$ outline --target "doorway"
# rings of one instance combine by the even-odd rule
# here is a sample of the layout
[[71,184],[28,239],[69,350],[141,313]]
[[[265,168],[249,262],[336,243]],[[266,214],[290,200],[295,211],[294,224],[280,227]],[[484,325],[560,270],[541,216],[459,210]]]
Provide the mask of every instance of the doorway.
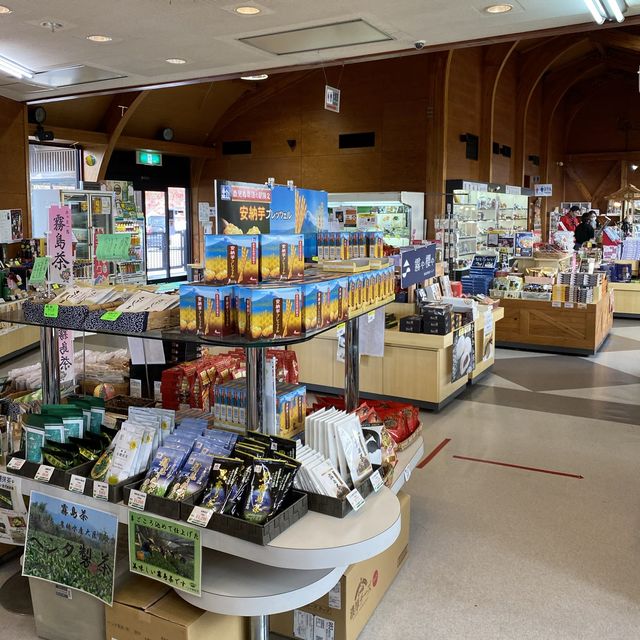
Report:
[[149,280],[161,280],[186,277],[187,273],[188,248],[187,199],[187,190],[183,187],[168,187],[164,189],[144,190],[144,208],[146,220],[147,276]]

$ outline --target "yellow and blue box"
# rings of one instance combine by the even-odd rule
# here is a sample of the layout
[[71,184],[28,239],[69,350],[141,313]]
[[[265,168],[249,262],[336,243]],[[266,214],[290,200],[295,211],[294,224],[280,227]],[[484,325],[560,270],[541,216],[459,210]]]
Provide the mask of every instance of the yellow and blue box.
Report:
[[253,340],[293,337],[301,335],[302,329],[302,292],[300,286],[275,287],[272,285],[268,287],[236,287],[238,332]]
[[234,302],[234,286],[212,286],[196,284],[180,285],[180,323],[181,331],[210,337],[225,337],[236,334]]
[[208,284],[226,285],[231,284],[257,284],[259,279],[259,235],[214,235],[206,234],[205,239],[205,264],[204,281]]
[[306,281],[300,286],[303,298],[302,331],[305,332],[320,329],[331,323],[331,281],[319,278],[315,278]]
[[349,309],[349,277],[342,277],[340,278],[335,278],[329,281],[330,289],[330,323],[342,322],[348,319]]
[[384,232],[372,231],[374,232],[367,232],[366,245],[367,243],[367,257],[372,258],[382,258],[384,254]]
[[304,236],[300,234],[265,234],[260,237],[260,277],[263,282],[272,281],[285,281],[299,279],[304,277]]

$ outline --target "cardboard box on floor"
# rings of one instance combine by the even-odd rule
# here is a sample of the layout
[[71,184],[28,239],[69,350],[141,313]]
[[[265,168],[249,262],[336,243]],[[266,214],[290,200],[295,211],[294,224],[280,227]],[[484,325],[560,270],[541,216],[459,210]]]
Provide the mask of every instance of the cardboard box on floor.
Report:
[[129,581],[116,591],[113,608],[106,607],[106,640],[210,640],[215,637],[227,640],[245,640],[245,620],[240,617],[219,615],[198,609],[185,601],[167,586],[140,576],[132,575]]
[[326,595],[312,603],[295,611],[270,616],[270,630],[285,637],[306,640],[355,640],[359,635],[395,578],[407,555],[408,549],[410,522],[410,496],[401,492],[397,495],[401,503],[402,525],[400,535],[394,544],[384,552],[373,558],[350,566],[334,589]]

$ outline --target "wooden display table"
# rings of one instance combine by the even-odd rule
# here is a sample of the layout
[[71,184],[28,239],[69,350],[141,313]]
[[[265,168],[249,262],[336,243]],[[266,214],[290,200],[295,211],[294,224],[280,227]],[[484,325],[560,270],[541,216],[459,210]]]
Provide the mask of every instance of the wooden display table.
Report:
[[606,339],[612,327],[613,319],[613,308],[608,290],[598,303],[583,305],[563,303],[561,307],[553,306],[553,302],[502,298],[501,303],[505,311],[504,318],[496,328],[496,345],[502,347],[586,356],[596,354]]
[[[360,391],[362,397],[386,398],[408,401],[428,410],[440,410],[463,392],[469,382],[475,382],[491,368],[494,362],[493,356],[485,361],[482,360],[484,333],[484,322],[480,319],[476,324],[476,367],[470,376],[465,376],[455,382],[451,383],[453,333],[443,336],[400,332],[397,328],[385,331],[385,343],[384,358],[364,356],[360,358]],[[344,386],[344,364],[336,359],[337,332],[333,330],[320,335],[308,342],[291,347],[297,354],[302,381],[311,389],[331,393],[339,393]],[[415,308],[413,304],[391,304],[384,311],[395,313],[398,318],[413,314]],[[494,328],[504,314],[502,307],[493,310]]]
[[0,363],[13,359],[38,346],[40,341],[40,331],[38,327],[30,326],[17,326],[12,330],[0,335]]
[[614,316],[623,318],[640,319],[640,281],[626,283],[622,282],[613,282],[609,283],[609,289],[612,290],[614,297]]

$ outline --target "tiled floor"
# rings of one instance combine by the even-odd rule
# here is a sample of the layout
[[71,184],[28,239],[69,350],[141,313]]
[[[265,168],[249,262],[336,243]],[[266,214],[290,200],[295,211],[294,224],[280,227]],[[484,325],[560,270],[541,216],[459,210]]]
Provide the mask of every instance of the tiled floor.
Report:
[[[422,640],[635,640],[640,637],[640,544],[638,534],[640,508],[640,322],[616,321],[613,336],[594,359],[499,350],[494,372],[439,414],[423,414],[425,447],[429,452],[445,438],[452,440],[423,470],[415,470],[406,489],[413,496],[410,554],[400,574],[362,634],[361,640],[395,639]],[[34,637],[33,621],[0,611],[1,638],[28,640]],[[456,455],[582,476],[578,478],[458,459]],[[0,569],[0,582],[9,574],[8,569]]]

